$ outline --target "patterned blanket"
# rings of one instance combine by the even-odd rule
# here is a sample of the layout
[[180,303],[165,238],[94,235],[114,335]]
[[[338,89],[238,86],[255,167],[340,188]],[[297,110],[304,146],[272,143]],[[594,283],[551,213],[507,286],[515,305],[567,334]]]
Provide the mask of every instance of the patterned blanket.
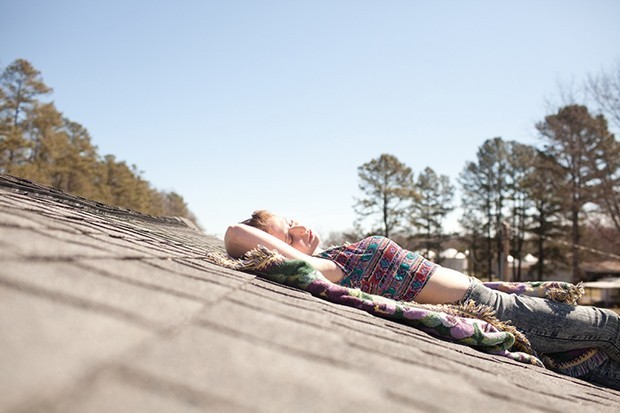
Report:
[[[603,353],[591,348],[576,351],[551,354],[536,354],[526,337],[513,326],[496,318],[492,309],[472,301],[462,304],[432,305],[398,301],[375,295],[368,294],[356,289],[345,287],[331,282],[306,262],[301,260],[288,260],[276,252],[260,246],[240,259],[235,259],[220,253],[207,254],[207,260],[218,265],[237,270],[250,272],[275,282],[309,292],[313,295],[334,303],[355,307],[376,316],[396,321],[419,329],[439,338],[470,346],[484,352],[502,356],[521,362],[549,368],[564,374],[576,377],[582,376],[604,362],[607,356]],[[555,282],[509,283],[484,283],[487,287],[510,293],[525,294],[575,304],[583,292],[583,287],[565,283]]]

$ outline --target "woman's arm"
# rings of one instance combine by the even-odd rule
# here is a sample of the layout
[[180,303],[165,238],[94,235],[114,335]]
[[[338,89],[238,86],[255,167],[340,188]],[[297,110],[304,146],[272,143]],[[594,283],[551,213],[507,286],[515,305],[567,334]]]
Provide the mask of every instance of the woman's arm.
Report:
[[307,262],[320,272],[328,279],[333,282],[338,282],[343,276],[342,270],[334,263],[328,260],[308,255],[297,250],[286,243],[268,233],[256,228],[242,224],[237,224],[228,227],[224,238],[226,250],[230,256],[237,258],[255,248],[260,244],[270,249],[275,249],[281,254],[288,259],[299,259]]

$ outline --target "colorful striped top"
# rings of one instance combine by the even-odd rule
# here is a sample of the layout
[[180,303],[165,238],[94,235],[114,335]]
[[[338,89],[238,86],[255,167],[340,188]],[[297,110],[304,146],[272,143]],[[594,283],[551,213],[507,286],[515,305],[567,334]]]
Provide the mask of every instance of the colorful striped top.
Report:
[[315,255],[319,257],[329,259],[338,265],[345,274],[339,284],[347,287],[358,288],[367,293],[379,295],[403,301],[412,301],[426,284],[437,267],[437,265],[418,254],[404,249],[390,239],[380,236],[371,236],[353,244],[330,248]]

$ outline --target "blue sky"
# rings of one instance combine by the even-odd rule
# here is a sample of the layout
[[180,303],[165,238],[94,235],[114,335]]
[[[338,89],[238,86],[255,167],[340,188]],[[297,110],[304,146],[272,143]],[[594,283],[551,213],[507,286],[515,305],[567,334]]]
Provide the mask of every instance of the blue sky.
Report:
[[110,153],[143,171],[143,176],[159,189],[176,191],[183,196],[207,232],[222,235],[227,225],[245,218],[253,209],[268,208],[304,221],[323,233],[350,228],[355,217],[352,206],[358,193],[357,167],[383,153],[394,154],[417,174],[428,166],[455,181],[467,161],[475,160],[476,150],[485,140],[496,137],[534,144],[538,142],[534,125],[550,112],[549,101],[557,100],[558,82],[580,84],[587,75],[610,69],[620,57],[620,1],[383,1],[345,0],[283,1],[135,1],[0,0],[0,64],[3,68],[17,58],[28,59],[42,74],[45,82],[55,90],[50,97],[66,117],[87,127],[101,155]]

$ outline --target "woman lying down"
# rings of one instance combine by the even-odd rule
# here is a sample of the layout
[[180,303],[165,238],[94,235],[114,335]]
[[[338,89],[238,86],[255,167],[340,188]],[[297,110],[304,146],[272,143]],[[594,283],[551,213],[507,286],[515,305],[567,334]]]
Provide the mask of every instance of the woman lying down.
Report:
[[475,278],[438,265],[413,252],[404,249],[388,238],[377,236],[368,237],[352,244],[322,250],[318,248],[320,241],[319,235],[300,223],[264,210],[253,212],[252,217],[240,224],[230,226],[225,235],[225,245],[229,256],[239,257],[260,245],[276,250],[287,259],[303,260],[319,271],[333,283],[401,301],[415,301],[424,304],[439,304],[462,303],[472,300],[477,304],[487,305],[496,311],[495,316],[502,321],[509,321],[526,336],[535,351],[539,353],[554,353],[589,348],[597,348],[609,357],[599,368],[580,378],[612,388],[620,390],[620,324],[618,315],[613,311],[587,306],[576,306],[540,298],[506,293],[488,288]]

